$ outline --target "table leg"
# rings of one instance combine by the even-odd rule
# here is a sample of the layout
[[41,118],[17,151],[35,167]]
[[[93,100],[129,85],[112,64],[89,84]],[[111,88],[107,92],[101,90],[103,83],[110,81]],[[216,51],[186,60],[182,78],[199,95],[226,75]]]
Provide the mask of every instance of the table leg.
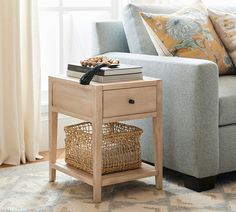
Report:
[[154,159],[155,167],[157,171],[158,174],[155,176],[156,188],[158,189],[162,189],[163,171],[163,158],[162,160],[163,155],[162,150],[163,152],[162,143],[162,126],[159,118],[155,117],[153,117],[153,136],[154,154]]
[[93,157],[93,199],[95,203],[101,202],[102,182],[102,122],[103,124],[102,115],[102,87],[98,86],[95,91],[94,94],[94,103],[93,101],[94,109],[94,118],[92,123],[93,125],[93,135],[92,137],[93,141],[92,145]]
[[56,169],[51,168],[51,164],[55,163],[57,158],[57,135],[58,117],[58,113],[50,111],[49,112],[49,180],[50,182],[54,182],[56,179]]
[[157,174],[155,178],[156,184],[156,188],[158,189],[162,189],[163,183],[162,184],[163,178],[163,135],[162,116],[162,83],[163,82],[159,81],[157,83],[157,116],[155,117],[153,117],[153,135],[154,155],[154,159],[155,167],[157,171]]
[[101,148],[102,138],[102,124],[98,123],[94,123],[96,124],[93,124],[93,199],[95,203],[101,202],[102,183],[102,152]]

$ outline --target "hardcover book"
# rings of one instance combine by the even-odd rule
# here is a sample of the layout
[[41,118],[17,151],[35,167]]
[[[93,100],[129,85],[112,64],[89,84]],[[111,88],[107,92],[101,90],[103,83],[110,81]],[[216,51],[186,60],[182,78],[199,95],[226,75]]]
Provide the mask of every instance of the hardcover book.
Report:
[[[95,75],[97,75],[101,76],[118,75],[127,74],[142,73],[142,68],[141,66],[137,66],[125,64],[119,64],[119,66],[115,68],[103,67],[100,72]],[[86,67],[78,65],[68,64],[68,71],[71,71],[85,73],[90,70],[93,68],[87,67]]]
[[[126,74],[110,75],[101,76],[99,75],[95,75],[92,81],[103,83],[112,82],[126,81],[139,80],[143,79],[143,76],[141,72],[137,72],[139,73]],[[80,78],[86,73],[83,72],[67,70],[67,76],[73,77]]]

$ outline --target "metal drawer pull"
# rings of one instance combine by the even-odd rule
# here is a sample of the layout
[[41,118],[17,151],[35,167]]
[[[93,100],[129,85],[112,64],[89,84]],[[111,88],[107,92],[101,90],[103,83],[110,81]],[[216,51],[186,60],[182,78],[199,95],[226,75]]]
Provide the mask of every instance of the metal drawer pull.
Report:
[[129,101],[129,104],[135,104],[135,100],[133,99],[129,99],[128,103]]

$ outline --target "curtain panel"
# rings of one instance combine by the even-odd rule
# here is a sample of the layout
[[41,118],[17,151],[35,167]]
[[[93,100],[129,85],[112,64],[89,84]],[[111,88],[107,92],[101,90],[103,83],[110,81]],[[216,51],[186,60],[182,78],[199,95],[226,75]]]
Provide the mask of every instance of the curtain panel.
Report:
[[25,160],[34,161],[38,153],[38,144],[40,137],[40,75],[38,35],[37,10],[37,0],[1,0],[0,3],[0,163],[16,165],[27,162]]

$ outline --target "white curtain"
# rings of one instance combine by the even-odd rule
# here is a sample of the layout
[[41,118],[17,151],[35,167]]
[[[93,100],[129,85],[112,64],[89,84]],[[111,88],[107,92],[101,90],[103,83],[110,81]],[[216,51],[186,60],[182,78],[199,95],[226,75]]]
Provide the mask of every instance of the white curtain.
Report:
[[0,163],[17,165],[26,162],[26,160],[32,161],[37,157],[38,151],[38,144],[40,133],[40,73],[38,40],[37,23],[37,0],[0,0]]

